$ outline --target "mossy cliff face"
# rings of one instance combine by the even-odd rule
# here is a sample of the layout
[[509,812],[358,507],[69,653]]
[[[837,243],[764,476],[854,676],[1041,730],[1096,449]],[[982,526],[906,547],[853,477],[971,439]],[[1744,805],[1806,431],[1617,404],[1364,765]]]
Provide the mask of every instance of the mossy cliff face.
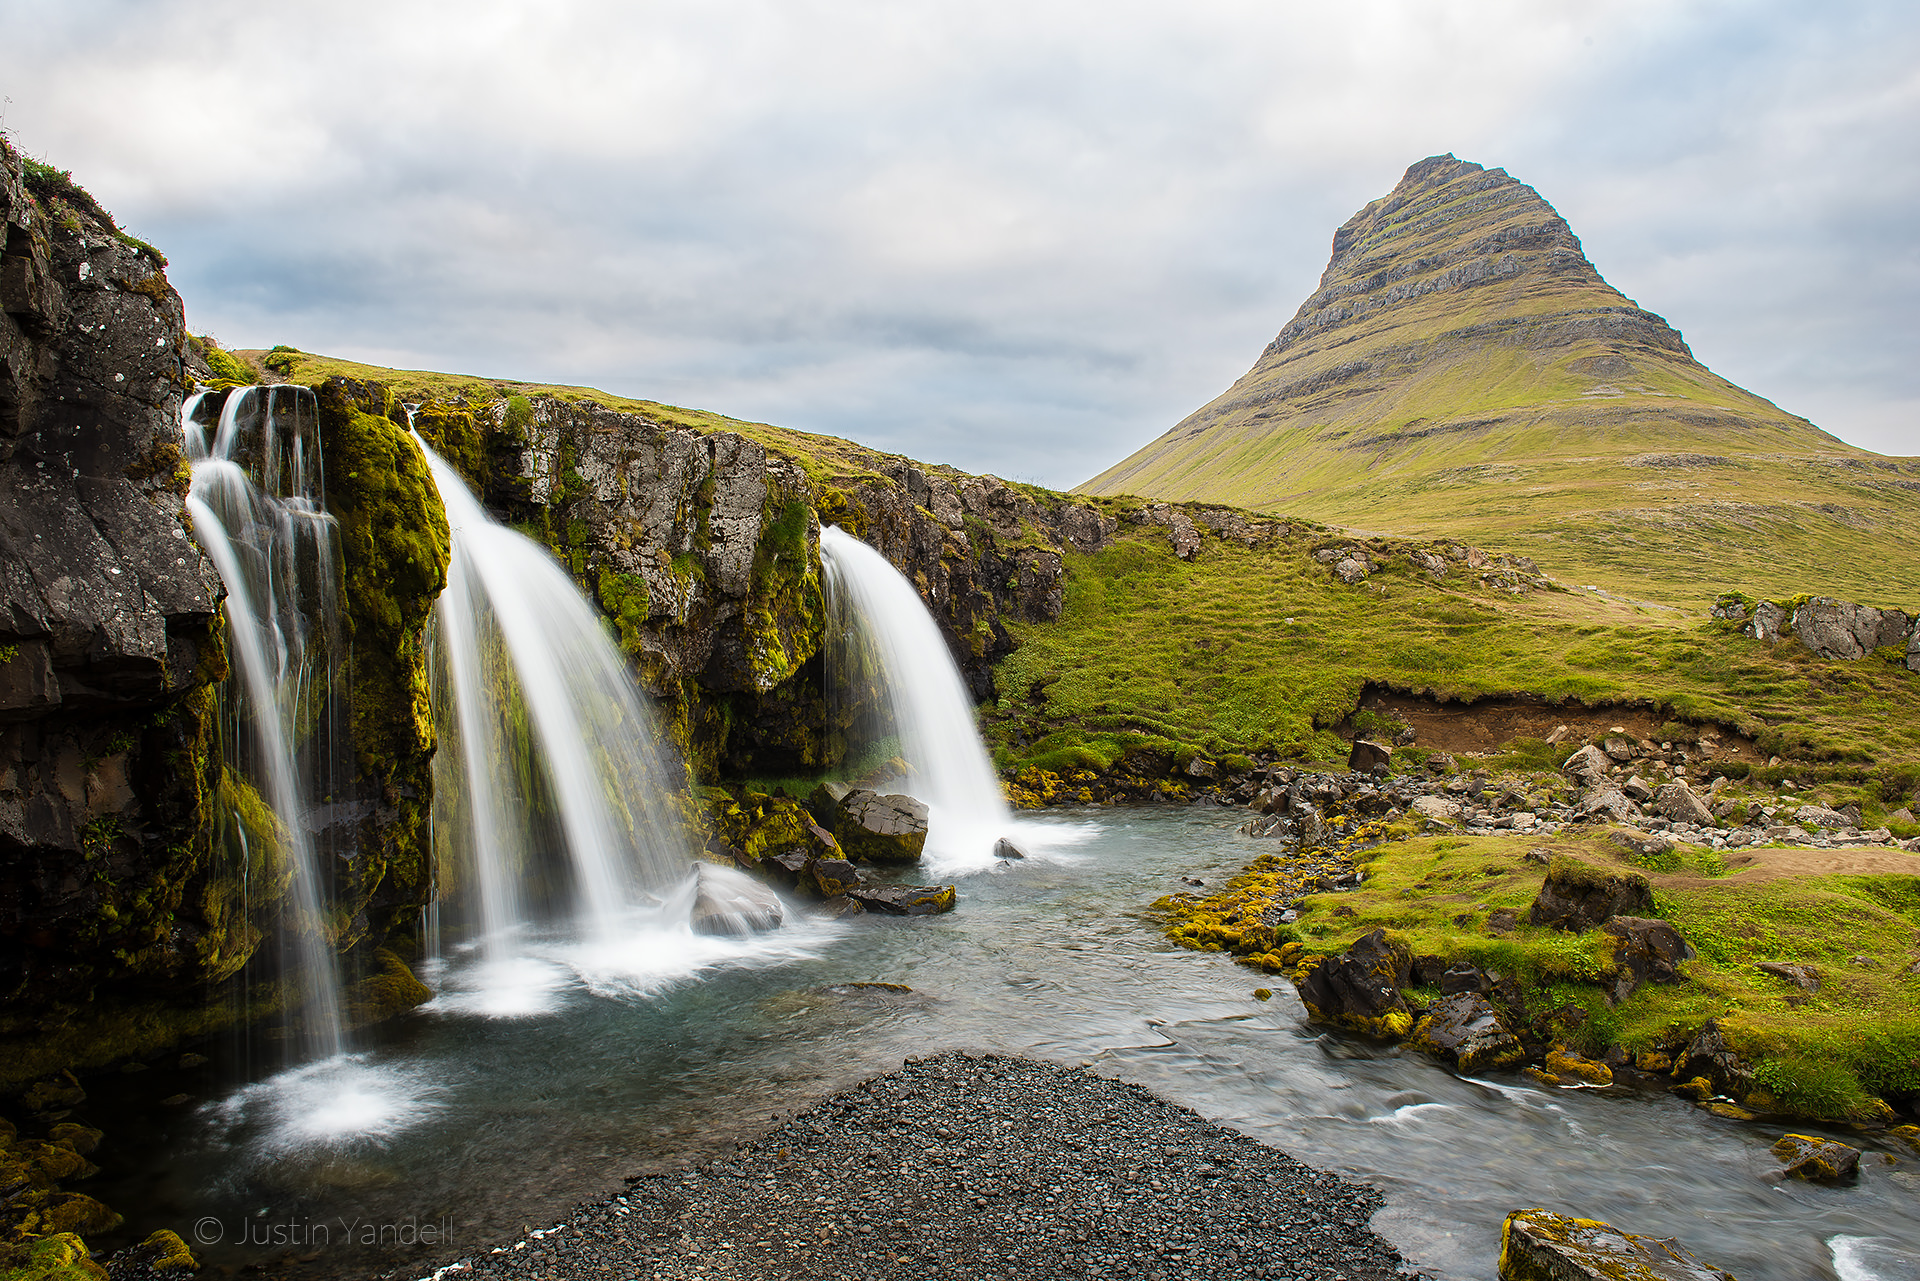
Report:
[[186,389],[184,313],[157,254],[124,236],[93,200],[58,174],[25,171],[18,157],[0,141],[0,218],[6,236],[0,271],[0,570],[0,1086],[34,1074],[65,1049],[86,1048],[79,1061],[139,1050],[177,1017],[197,1017],[174,1003],[225,969],[232,916],[207,909],[207,887],[215,878],[206,831],[219,769],[210,759],[213,684],[227,671],[217,612],[219,581],[186,529],[178,412]]
[[450,541],[445,513],[422,453],[406,431],[404,412],[384,386],[334,379],[316,388],[329,508],[339,524],[345,573],[345,608],[351,656],[352,726],[356,768],[349,796],[334,797],[329,812],[343,828],[348,855],[336,869],[334,928],[341,951],[380,941],[413,921],[431,893],[430,852],[431,760],[435,745],[424,650],[426,621],[446,580]]
[[427,401],[416,410],[415,424],[504,519],[550,544],[603,612],[701,778],[811,774],[831,765],[820,655],[827,617],[818,546],[821,525],[838,523],[873,544],[920,588],[977,697],[991,696],[991,664],[1013,648],[1002,615],[1036,622],[1060,611],[1063,550],[1095,550],[1115,529],[1115,521],[1090,504],[836,443],[832,456],[772,447],[745,431],[705,430],[578,397],[517,395],[493,400]]

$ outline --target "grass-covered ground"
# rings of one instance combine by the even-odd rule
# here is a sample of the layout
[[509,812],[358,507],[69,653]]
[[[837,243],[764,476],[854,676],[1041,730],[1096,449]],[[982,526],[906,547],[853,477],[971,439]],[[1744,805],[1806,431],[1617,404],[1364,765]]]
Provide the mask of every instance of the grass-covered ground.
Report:
[[[1567,1028],[1578,1048],[1595,1055],[1616,1044],[1633,1053],[1668,1052],[1709,1019],[1718,1019],[1732,1046],[1756,1066],[1756,1081],[1786,1111],[1833,1118],[1874,1116],[1876,1098],[1920,1091],[1920,1087],[1920,875],[1877,870],[1870,874],[1776,875],[1764,850],[1745,868],[1720,869],[1711,855],[1670,863],[1671,870],[1640,866],[1655,888],[1655,910],[1699,951],[1678,985],[1647,984],[1616,1007],[1606,998],[1612,970],[1602,933],[1570,934],[1524,923],[1546,871],[1527,851],[1541,849],[1604,866],[1632,864],[1631,855],[1602,829],[1549,835],[1425,836],[1380,846],[1361,855],[1368,877],[1359,891],[1308,898],[1294,932],[1307,953],[1335,953],[1378,926],[1416,953],[1464,961],[1518,978],[1541,1009],[1573,1005],[1585,1011],[1585,1021]],[[1764,960],[1808,964],[1820,975],[1820,991],[1810,994],[1756,968]],[[1517,912],[1520,923],[1505,935],[1488,932],[1488,919],[1503,908]],[[1879,853],[1875,868],[1903,855]]]
[[1021,645],[995,671],[1001,698],[985,715],[989,737],[1002,768],[1105,768],[1131,745],[1223,756],[1268,750],[1309,760],[1344,760],[1347,744],[1332,729],[1354,711],[1368,682],[1460,700],[1520,692],[1591,704],[1645,701],[1679,722],[1716,722],[1737,730],[1805,776],[1886,781],[1889,797],[1920,782],[1920,678],[1890,649],[1853,664],[1820,660],[1794,641],[1771,646],[1748,639],[1699,613],[1639,604],[1582,591],[1542,590],[1517,595],[1482,584],[1459,565],[1438,583],[1397,556],[1356,586],[1342,583],[1310,553],[1347,540],[1308,536],[1254,550],[1210,536],[1191,563],[1175,558],[1164,529],[1124,526],[1112,545],[1093,555],[1069,555],[1065,606],[1058,622],[1010,625]]

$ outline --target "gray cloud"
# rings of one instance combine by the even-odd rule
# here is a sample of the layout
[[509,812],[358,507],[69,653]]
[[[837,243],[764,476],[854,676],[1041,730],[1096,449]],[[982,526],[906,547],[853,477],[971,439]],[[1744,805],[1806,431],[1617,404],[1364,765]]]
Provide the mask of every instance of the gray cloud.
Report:
[[933,460],[1068,486],[1151,438],[1240,375],[1318,279],[1333,228],[1422,156],[1445,150],[1514,172],[1561,208],[1608,279],[1676,324],[1715,369],[1857,444],[1915,453],[1914,132],[1920,121],[1920,22],[1902,5],[1497,2],[1443,6],[1396,0],[1308,8],[1251,2],[935,4],[922,0],[683,0],[679,4],[377,2],[268,6],[216,0],[0,0],[6,125],[19,145],[73,170],[126,224],[168,250],[194,326],[244,346],[280,342],[388,363],[573,382],[851,437]]

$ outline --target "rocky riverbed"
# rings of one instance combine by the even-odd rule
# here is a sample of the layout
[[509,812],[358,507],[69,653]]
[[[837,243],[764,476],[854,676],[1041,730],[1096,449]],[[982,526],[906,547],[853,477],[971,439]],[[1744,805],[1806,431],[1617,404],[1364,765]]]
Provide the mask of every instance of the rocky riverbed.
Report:
[[438,1269],[441,1281],[504,1277],[557,1281],[606,1278],[986,1277],[1289,1278],[1298,1281],[1372,1281],[1405,1276],[1398,1252],[1366,1226],[1382,1199],[1374,1189],[1341,1181],[1135,1086],[1082,1070],[1020,1058],[952,1053],[921,1059],[818,1103],[721,1159],[682,1173],[634,1177],[624,1192],[580,1208],[564,1222]]

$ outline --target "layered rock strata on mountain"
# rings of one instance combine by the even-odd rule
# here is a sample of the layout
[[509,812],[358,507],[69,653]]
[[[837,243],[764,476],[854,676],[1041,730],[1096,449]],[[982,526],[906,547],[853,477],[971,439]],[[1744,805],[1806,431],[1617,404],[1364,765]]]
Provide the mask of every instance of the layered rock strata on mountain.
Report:
[[1920,491],[1920,459],[1887,459],[1853,448],[1701,366],[1676,329],[1602,280],[1567,222],[1533,189],[1505,173],[1442,154],[1413,164],[1389,194],[1368,204],[1338,229],[1319,286],[1234,386],[1128,457],[1078,487],[1084,493],[1229,503],[1404,534],[1496,535],[1507,545],[1534,539],[1558,577],[1618,563],[1603,548],[1625,536],[1676,555],[1698,556],[1703,542],[1770,553],[1740,566],[1743,577],[1795,565],[1795,548],[1827,549],[1821,567],[1845,574],[1830,552],[1875,531],[1913,530],[1913,494]]

